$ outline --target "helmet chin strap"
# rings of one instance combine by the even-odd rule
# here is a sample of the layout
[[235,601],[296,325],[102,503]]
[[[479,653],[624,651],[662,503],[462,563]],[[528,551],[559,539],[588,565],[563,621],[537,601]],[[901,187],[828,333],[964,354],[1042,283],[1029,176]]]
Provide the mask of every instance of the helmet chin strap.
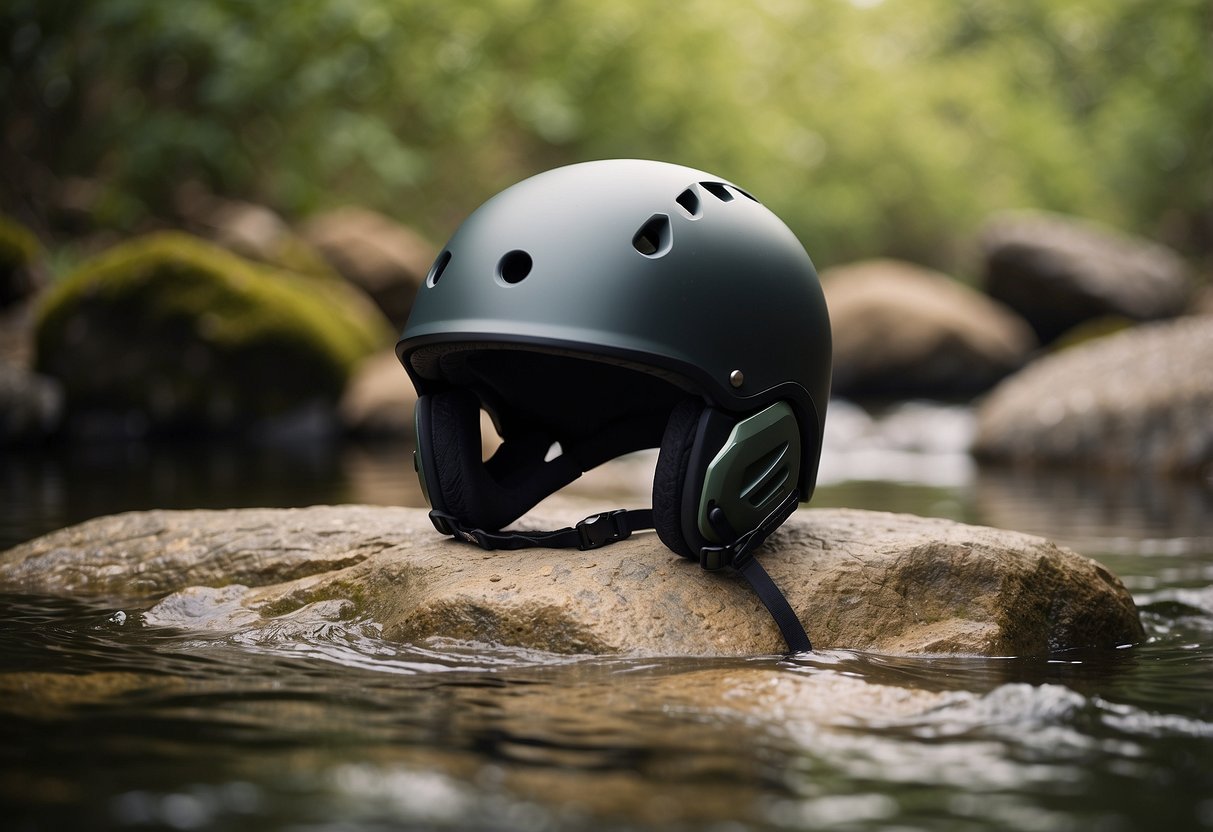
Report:
[[[756,528],[739,535],[735,532],[721,508],[713,504],[709,511],[709,521],[724,544],[703,547],[700,551],[700,564],[705,570],[714,571],[726,566],[737,570],[758,596],[778,626],[791,653],[810,652],[813,648],[805,629],[784,595],[753,554],[772,532],[788,518],[798,505],[799,493],[793,490]],[[434,510],[429,516],[438,532],[489,550],[514,550],[526,548],[576,548],[584,551],[597,548],[626,539],[635,531],[654,528],[652,509],[619,510],[590,515],[573,526],[553,531],[491,532],[466,526],[453,515]]]
[[813,648],[806,631],[785,596],[754,556],[753,551],[794,512],[799,502],[799,493],[794,489],[756,528],[740,535],[736,534],[720,506],[711,503],[708,514],[709,522],[725,545],[701,547],[700,553],[700,566],[712,572],[726,565],[736,569],[747,581],[774,619],[792,653],[810,652]]
[[428,513],[431,521],[440,533],[477,545],[486,550],[514,550],[526,548],[576,548],[583,550],[595,549],[628,538],[633,531],[653,528],[653,517],[651,509],[624,510],[620,509],[592,515],[580,521],[574,526],[552,531],[514,532],[491,532],[467,526],[453,515],[435,510]]

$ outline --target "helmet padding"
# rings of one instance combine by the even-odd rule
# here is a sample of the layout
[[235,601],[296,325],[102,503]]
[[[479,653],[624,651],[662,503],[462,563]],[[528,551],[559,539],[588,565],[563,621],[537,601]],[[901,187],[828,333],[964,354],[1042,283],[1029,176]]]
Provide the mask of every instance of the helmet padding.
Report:
[[537,431],[517,432],[487,461],[481,459],[480,404],[475,394],[465,389],[453,389],[426,397],[418,404],[429,408],[429,418],[421,422],[429,426],[436,485],[442,504],[447,511],[480,528],[499,529],[518,519],[541,500],[578,478],[583,471],[572,458],[564,455],[546,462],[545,457],[554,439]]
[[678,554],[691,558],[697,557],[696,550],[685,540],[681,515],[688,465],[704,407],[702,400],[689,398],[673,408],[663,437],[653,480],[653,506],[655,530],[664,544]]

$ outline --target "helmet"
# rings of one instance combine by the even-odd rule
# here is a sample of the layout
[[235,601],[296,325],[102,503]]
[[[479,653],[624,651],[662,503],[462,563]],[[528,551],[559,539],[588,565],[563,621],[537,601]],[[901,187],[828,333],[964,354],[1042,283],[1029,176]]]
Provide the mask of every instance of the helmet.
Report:
[[[498,193],[467,218],[440,253],[421,288],[395,351],[418,390],[416,465],[438,529],[493,548],[518,545],[599,545],[626,536],[648,513],[616,512],[579,523],[576,537],[549,538],[498,533],[544,498],[595,466],[631,451],[660,447],[654,482],[651,524],[668,547],[709,567],[748,563],[747,552],[814,492],[830,383],[831,341],[826,304],[812,262],[792,232],[752,195],[724,179],[690,168],[655,161],[613,160],[576,164],[539,174]],[[498,452],[482,463],[479,410],[486,410],[503,440]]]

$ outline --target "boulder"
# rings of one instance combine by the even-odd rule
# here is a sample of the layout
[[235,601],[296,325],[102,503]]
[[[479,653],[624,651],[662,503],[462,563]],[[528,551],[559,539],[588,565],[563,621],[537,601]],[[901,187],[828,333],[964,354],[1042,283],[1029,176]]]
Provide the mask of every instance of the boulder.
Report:
[[118,246],[89,261],[46,293],[37,310],[35,368],[63,383],[69,413],[134,414],[152,430],[239,428],[325,407],[333,409],[351,371],[364,356],[392,340],[386,321],[367,299],[341,281],[313,278],[261,266],[185,234],[154,234]]
[[830,314],[834,349],[833,393],[851,396],[895,395],[938,396],[962,395],[984,390],[1023,364],[1036,342],[1027,326],[999,304],[940,273],[908,263],[891,260],[872,260],[829,269],[822,273],[822,284]]
[[1037,212],[1017,212],[996,216],[988,222],[981,234],[987,292],[1021,314],[1031,324],[1041,341],[1047,344],[1072,327],[1091,319],[1110,316],[1145,321],[1172,317],[1183,311],[1194,284],[1184,261],[1167,247],[1077,218]]
[[393,349],[385,349],[365,360],[354,374],[340,401],[339,411],[342,427],[346,432],[362,436],[413,436],[413,413],[416,402],[416,392],[411,380],[402,366]]
[[994,389],[979,408],[974,451],[981,458],[1027,464],[1062,464],[1124,470],[1197,475],[1213,468],[1213,317],[1193,316],[1174,321],[1145,325],[1086,342],[1038,360]]
[[1190,314],[1203,315],[1213,315],[1213,285],[1205,285],[1198,290],[1193,296],[1188,310]]
[[[46,535],[0,554],[0,589],[91,597],[122,605],[150,605],[143,620],[150,624],[275,638],[314,631],[338,621],[373,620],[387,639],[413,643],[438,638],[474,640],[559,653],[731,656],[780,653],[784,648],[775,624],[747,585],[736,575],[707,572],[667,550],[652,533],[640,533],[604,549],[489,552],[437,535],[421,509],[346,506],[215,511],[148,511],[104,517]],[[1072,647],[1112,647],[1141,640],[1143,633],[1133,601],[1119,580],[1098,564],[1037,537],[939,519],[843,509],[801,510],[772,536],[761,553],[762,562],[784,591],[818,647],[902,654],[1040,655]],[[539,515],[532,522],[550,527],[560,519]]]
[[410,229],[381,214],[361,208],[347,207],[316,216],[305,225],[302,232],[305,239],[322,253],[338,272],[368,293],[397,328],[402,328],[409,315],[414,298],[438,252],[437,248]]
[[339,279],[324,257],[299,236],[277,212],[263,205],[221,197],[211,193],[196,183],[187,183],[176,192],[176,206],[187,229],[244,258],[279,268],[316,277]]

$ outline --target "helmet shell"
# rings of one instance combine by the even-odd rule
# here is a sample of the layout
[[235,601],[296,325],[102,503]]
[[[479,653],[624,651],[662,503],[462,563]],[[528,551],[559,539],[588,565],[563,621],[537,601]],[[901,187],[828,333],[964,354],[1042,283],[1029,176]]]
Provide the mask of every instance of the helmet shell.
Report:
[[813,489],[830,383],[831,337],[825,302],[814,266],[794,234],[773,213],[733,183],[696,169],[656,161],[608,160],[570,165],[533,176],[490,198],[461,225],[440,254],[418,294],[396,351],[421,395],[450,385],[436,356],[471,347],[535,350],[618,364],[656,375],[703,396],[710,404],[738,415],[754,412],[777,400],[790,401],[800,421],[806,458],[801,468],[801,496],[806,500]]

